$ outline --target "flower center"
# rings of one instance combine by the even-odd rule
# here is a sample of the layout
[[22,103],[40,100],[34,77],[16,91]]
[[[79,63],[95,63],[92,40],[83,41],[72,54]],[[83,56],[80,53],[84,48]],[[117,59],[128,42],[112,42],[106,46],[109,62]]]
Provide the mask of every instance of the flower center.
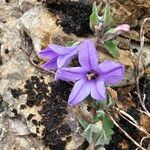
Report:
[[88,72],[87,73],[86,75],[88,80],[93,80],[97,79],[98,75],[98,73],[92,70]]

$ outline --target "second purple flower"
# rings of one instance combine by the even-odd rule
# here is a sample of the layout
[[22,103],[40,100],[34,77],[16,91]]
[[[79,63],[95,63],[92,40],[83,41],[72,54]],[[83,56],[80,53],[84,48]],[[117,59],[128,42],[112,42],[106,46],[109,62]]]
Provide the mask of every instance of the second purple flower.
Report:
[[71,60],[77,56],[77,47],[78,47],[77,45],[69,47],[62,46],[54,44],[49,45],[47,48],[46,48],[40,52],[39,51],[39,56],[43,58],[46,58],[47,60],[47,61],[42,67],[46,70],[56,69],[58,68],[67,66],[71,61]]

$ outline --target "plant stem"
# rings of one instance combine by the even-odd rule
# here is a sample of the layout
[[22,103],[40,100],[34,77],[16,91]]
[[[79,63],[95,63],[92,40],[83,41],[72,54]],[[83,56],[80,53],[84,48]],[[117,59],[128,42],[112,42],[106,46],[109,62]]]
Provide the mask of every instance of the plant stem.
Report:
[[119,125],[109,113],[110,120],[111,119],[113,122],[115,126],[116,124],[116,127],[120,129],[128,139],[130,139],[136,146],[142,150],[147,150],[144,148],[133,139],[124,129],[119,126]]

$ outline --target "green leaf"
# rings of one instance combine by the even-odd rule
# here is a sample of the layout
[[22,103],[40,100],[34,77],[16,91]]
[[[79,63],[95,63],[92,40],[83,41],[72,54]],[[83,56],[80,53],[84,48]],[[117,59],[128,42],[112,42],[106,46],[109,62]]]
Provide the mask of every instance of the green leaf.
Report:
[[105,133],[104,129],[102,128],[101,134],[100,135],[95,144],[95,146],[101,145],[102,146],[107,145],[105,144],[109,144],[109,142],[110,142]]
[[108,28],[110,27],[112,22],[111,9],[109,5],[107,3],[104,10],[104,26]]
[[77,42],[75,41],[68,41],[65,45],[67,46],[71,46],[75,43]]
[[103,145],[103,143],[108,144],[110,142],[112,134],[114,133],[112,129],[113,127],[113,123],[106,114],[103,110],[99,110],[98,109],[97,114],[95,118],[97,122],[100,120],[102,121],[102,125],[104,132],[105,133],[102,132],[100,136],[101,140],[103,139],[103,141],[101,141],[101,145]]
[[106,34],[113,34],[115,30],[115,28],[111,28],[104,33]]
[[105,133],[109,141],[112,139],[112,134],[114,133],[112,129],[113,127],[113,122],[108,118],[109,117],[105,115],[105,118],[104,116],[102,120],[103,122],[103,128],[105,131]]
[[95,112],[98,114],[93,117],[94,123],[99,122],[97,121],[102,120],[103,116],[104,118],[105,112],[103,110],[99,110]]
[[95,26],[98,25],[99,19],[99,15],[98,14],[101,8],[102,3],[100,3],[97,7],[96,2],[93,3],[92,13],[90,17],[90,28],[93,29],[94,29]]
[[98,146],[102,147],[106,144],[110,144],[109,143],[111,139],[111,135],[113,134],[112,125],[112,124],[107,116],[105,115],[104,117],[103,115],[102,122],[100,121],[95,124],[89,124],[85,130],[84,129],[83,135],[85,139],[90,143],[88,144],[94,143],[95,145],[93,146],[98,147]]
[[78,119],[79,122],[84,129],[86,129],[89,124],[88,123],[88,122],[82,119]]
[[105,47],[110,54],[115,58],[119,56],[119,48],[118,48],[116,43],[112,41],[105,41],[104,44]]
[[102,1],[97,7],[97,12],[99,13],[102,7]]
[[87,128],[84,130],[83,134],[86,140],[91,144],[92,142],[96,143],[97,140],[101,134],[102,130],[102,123],[101,125],[95,124],[89,124]]

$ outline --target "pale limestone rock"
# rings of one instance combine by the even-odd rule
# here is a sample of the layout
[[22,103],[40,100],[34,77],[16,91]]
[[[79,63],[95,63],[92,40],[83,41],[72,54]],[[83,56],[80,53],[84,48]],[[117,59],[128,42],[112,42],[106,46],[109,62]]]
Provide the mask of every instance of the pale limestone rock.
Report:
[[26,124],[24,123],[19,119],[15,119],[17,118],[13,119],[9,119],[10,128],[11,128],[13,132],[14,132],[18,135],[29,135],[30,133],[28,128]]
[[37,6],[42,4],[42,1],[39,1],[39,2],[36,0],[19,0],[19,5],[21,10],[25,12],[26,11],[30,9],[34,6]]
[[23,28],[29,35],[31,38],[34,45],[35,50],[38,52],[45,46],[47,46],[50,42],[51,36],[55,29],[56,31],[57,27],[55,23],[56,21],[55,17],[46,10],[45,8],[41,7],[35,7],[27,12],[22,16],[20,20]]

